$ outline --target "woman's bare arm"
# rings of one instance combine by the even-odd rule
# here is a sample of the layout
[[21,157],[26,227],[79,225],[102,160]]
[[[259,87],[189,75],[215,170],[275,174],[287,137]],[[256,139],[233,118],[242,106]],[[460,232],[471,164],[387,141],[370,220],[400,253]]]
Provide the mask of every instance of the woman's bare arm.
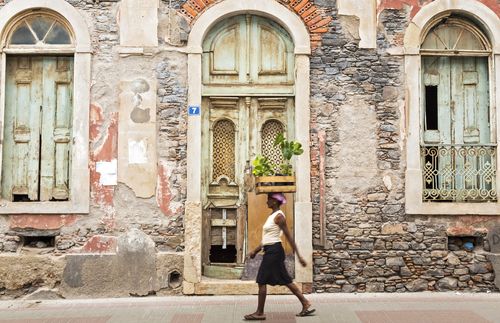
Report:
[[284,215],[282,214],[278,214],[275,218],[275,222],[280,228],[283,232],[285,236],[285,237],[292,247],[293,251],[296,253],[298,258],[301,265],[305,267],[308,263],[303,259],[299,253],[298,249],[294,240],[286,224],[286,219]]
[[262,245],[260,243],[256,248],[249,253],[249,256],[252,260],[255,257],[258,252],[262,249]]

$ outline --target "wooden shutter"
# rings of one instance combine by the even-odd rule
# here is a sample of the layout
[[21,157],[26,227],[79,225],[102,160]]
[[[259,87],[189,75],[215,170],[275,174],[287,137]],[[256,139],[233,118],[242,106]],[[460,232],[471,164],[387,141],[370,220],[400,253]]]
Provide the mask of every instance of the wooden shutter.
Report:
[[72,81],[73,59],[70,57],[52,57],[44,59],[43,80],[44,80],[43,89],[42,135],[41,148],[41,158],[40,169],[41,173],[40,196],[40,201],[55,200],[67,200],[69,197],[69,175],[71,136],[72,104]]
[[10,57],[7,61],[6,86],[6,100],[3,155],[2,190],[3,196],[10,200],[38,200],[39,172],[40,135],[40,121],[42,101],[42,79],[43,59],[39,57]]
[[2,175],[2,197],[12,201],[34,201],[67,200],[69,196],[69,181],[71,132],[73,57],[7,57],[5,118]]

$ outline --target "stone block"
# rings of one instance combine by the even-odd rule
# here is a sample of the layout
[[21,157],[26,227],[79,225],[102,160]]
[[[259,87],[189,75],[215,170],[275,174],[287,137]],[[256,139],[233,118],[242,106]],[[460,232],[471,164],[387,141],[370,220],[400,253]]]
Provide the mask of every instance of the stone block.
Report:
[[24,297],[23,296],[23,300],[53,300],[62,299],[62,297],[59,293],[57,289],[52,289],[44,287],[38,289],[34,292]]
[[488,243],[489,241],[490,251],[492,253],[496,253],[500,254],[500,226],[497,226],[489,230],[487,237]]
[[156,255],[154,243],[150,237],[138,229],[132,229],[117,238],[117,254],[74,254],[66,256],[67,261],[60,288],[62,294],[65,298],[72,297],[94,297],[127,296],[133,295],[144,296],[155,290],[157,286]]
[[[182,282],[183,278],[182,276],[184,263],[184,253],[165,252],[161,252],[156,254],[156,259],[157,283],[156,289],[176,288],[179,287]],[[180,280],[178,286],[177,282],[172,281],[177,272],[181,276],[175,279]]]
[[486,263],[475,263],[469,266],[470,273],[475,274],[482,274],[490,272],[491,270],[492,269],[490,264]]
[[458,283],[458,280],[455,278],[449,277],[445,277],[437,281],[437,289],[440,291],[444,291],[453,290],[457,287]]
[[450,253],[446,258],[448,264],[451,265],[457,265],[461,263],[460,259],[453,253]]
[[388,257],[386,260],[386,265],[389,267],[395,266],[400,267],[405,266],[405,263],[402,257]]
[[428,281],[424,279],[416,279],[406,284],[405,286],[409,292],[415,292],[426,291],[428,288]]
[[8,290],[14,290],[22,288],[25,286],[36,285],[43,281],[43,285],[49,288],[53,288],[57,283],[61,281],[63,275],[64,261],[64,257],[55,257],[47,255],[37,255],[37,256],[17,254],[2,254],[0,257],[0,289],[4,288]]
[[370,282],[366,283],[366,292],[383,292],[385,286],[383,282]]
[[386,235],[395,234],[402,234],[406,233],[401,223],[396,223],[390,222],[382,225],[381,233]]

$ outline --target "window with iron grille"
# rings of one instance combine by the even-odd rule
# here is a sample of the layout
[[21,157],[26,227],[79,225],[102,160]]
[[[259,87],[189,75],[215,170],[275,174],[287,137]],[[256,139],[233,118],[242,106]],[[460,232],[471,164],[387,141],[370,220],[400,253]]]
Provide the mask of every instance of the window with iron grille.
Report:
[[422,124],[421,157],[423,188],[423,201],[477,202],[497,200],[496,184],[496,143],[493,139],[491,119],[488,63],[491,49],[485,36],[474,24],[462,18],[452,16],[445,19],[429,31],[421,46],[422,64]]

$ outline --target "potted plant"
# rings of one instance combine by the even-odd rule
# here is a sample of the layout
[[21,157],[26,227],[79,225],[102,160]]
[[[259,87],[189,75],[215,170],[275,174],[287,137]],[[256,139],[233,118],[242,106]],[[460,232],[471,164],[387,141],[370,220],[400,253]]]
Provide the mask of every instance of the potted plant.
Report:
[[296,191],[295,180],[292,167],[291,160],[293,156],[302,154],[303,152],[302,146],[299,142],[286,140],[284,133],[279,133],[274,142],[274,146],[280,148],[283,158],[283,163],[276,165],[269,162],[268,158],[260,155],[256,156],[253,162],[253,168],[252,172],[255,177],[255,190],[257,194],[263,193],[280,192],[287,193]]

